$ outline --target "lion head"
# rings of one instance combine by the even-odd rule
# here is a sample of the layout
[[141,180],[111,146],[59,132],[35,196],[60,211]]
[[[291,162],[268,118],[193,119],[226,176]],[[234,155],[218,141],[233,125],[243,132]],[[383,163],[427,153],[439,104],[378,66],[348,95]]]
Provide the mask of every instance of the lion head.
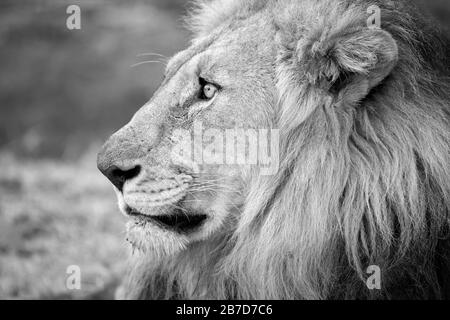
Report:
[[[174,56],[168,64],[163,82],[151,100],[138,111],[129,123],[113,135],[102,148],[98,158],[98,167],[114,184],[121,210],[130,218],[127,226],[128,240],[136,250],[125,286],[127,298],[304,298],[308,299],[347,298],[441,297],[448,293],[449,256],[450,158],[450,115],[449,46],[431,25],[401,1],[311,1],[240,1],[198,1],[188,22],[195,36],[190,47]],[[372,290],[366,286],[367,268],[374,265],[381,271],[381,287]],[[379,10],[380,25],[369,24],[372,10]]]

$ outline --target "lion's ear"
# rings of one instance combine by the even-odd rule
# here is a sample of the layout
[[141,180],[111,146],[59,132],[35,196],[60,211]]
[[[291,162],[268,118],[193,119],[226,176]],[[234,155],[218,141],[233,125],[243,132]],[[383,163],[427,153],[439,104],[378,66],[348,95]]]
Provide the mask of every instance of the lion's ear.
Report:
[[339,101],[350,103],[356,103],[360,101],[376,86],[391,73],[398,60],[398,50],[396,42],[388,32],[375,28],[359,28],[347,30],[321,32],[299,41],[297,47],[297,56],[304,69],[307,81],[324,89],[337,96]]

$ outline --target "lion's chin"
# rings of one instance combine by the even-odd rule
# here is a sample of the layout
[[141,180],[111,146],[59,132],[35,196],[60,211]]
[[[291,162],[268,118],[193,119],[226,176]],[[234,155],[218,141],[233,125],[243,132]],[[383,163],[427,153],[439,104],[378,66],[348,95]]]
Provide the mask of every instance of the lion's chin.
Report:
[[167,256],[174,255],[185,249],[189,242],[191,241],[188,236],[163,229],[148,222],[142,221],[136,221],[133,219],[126,223],[127,235],[127,240],[131,245],[133,249],[133,252],[139,252],[152,255],[160,258]]

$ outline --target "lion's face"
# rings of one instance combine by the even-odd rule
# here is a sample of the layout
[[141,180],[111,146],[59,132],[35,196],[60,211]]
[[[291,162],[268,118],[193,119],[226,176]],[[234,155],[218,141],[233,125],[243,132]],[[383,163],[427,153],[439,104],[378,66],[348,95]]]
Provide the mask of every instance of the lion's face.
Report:
[[[264,163],[265,169],[276,170],[275,149],[271,150],[273,157],[263,157],[261,153],[265,146],[276,141],[270,141],[275,98],[274,87],[275,70],[273,66],[274,50],[269,43],[270,29],[265,33],[260,32],[264,25],[254,24],[253,31],[243,27],[229,32],[219,32],[197,39],[191,47],[172,58],[167,67],[165,80],[152,99],[137,112],[131,121],[108,140],[99,155],[98,162],[99,169],[114,183],[121,211],[131,219],[127,224],[128,239],[135,247],[170,254],[177,252],[195,241],[206,241],[212,236],[230,232],[236,225],[246,192],[246,187],[257,172],[259,164]],[[239,146],[241,135],[245,135],[244,144]]]

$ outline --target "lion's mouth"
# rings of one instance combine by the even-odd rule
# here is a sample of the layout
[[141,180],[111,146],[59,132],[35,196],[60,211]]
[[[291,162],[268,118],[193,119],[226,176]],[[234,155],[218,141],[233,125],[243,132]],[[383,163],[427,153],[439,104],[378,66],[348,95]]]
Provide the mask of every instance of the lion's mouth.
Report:
[[138,220],[152,223],[162,228],[173,231],[181,233],[187,233],[191,232],[200,227],[207,218],[207,214],[202,214],[190,213],[186,212],[181,209],[176,209],[172,212],[167,214],[161,215],[146,215],[128,206],[126,210],[128,215]]

